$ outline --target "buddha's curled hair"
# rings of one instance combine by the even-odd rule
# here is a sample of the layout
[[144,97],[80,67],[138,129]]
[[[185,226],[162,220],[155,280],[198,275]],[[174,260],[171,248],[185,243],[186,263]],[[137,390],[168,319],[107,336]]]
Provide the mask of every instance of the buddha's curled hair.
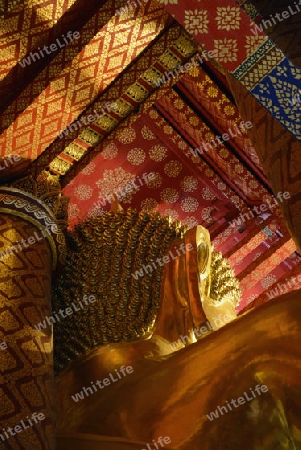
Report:
[[[74,230],[67,235],[69,250],[64,270],[54,286],[52,292],[53,310],[66,309],[74,303],[76,308],[85,295],[95,295],[96,301],[54,324],[54,355],[56,372],[62,370],[67,364],[88,351],[101,345],[125,340],[136,339],[147,334],[152,329],[160,304],[160,291],[164,266],[153,268],[151,263],[165,256],[168,248],[174,239],[183,237],[186,228],[179,222],[172,222],[170,218],[161,216],[157,213],[129,209],[118,213],[109,212],[99,217],[93,217],[75,226]],[[144,267],[148,266],[147,273]]]

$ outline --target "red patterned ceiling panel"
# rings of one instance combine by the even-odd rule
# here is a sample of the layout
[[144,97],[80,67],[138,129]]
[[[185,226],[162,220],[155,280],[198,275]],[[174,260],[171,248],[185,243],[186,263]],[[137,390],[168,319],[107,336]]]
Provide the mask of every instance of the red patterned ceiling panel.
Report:
[[138,56],[163,29],[168,17],[166,13],[162,13],[162,9],[146,5],[143,13],[144,5],[139,12],[135,11],[125,20],[122,15],[113,17],[108,23],[72,61],[69,65],[62,70],[50,84],[15,121],[0,137],[1,155],[11,154],[12,149],[24,158],[35,159],[56,138],[60,131],[73,121],[114,79],[131,62]]
[[159,0],[162,5],[164,5],[168,12],[174,16],[178,22],[182,24],[184,28],[210,51],[214,50],[217,59],[227,70],[231,71],[238,67],[263,41],[265,37],[264,33],[259,30],[257,35],[254,35],[251,30],[254,25],[246,13],[231,0],[201,0]]
[[[94,110],[99,111],[105,110],[107,104],[110,104],[122,95],[143,73],[150,66],[166,51],[168,47],[182,35],[182,28],[178,25],[170,28],[149,48],[124,72],[122,76],[117,79],[90,107],[86,109],[85,116],[92,114]],[[64,150],[67,145],[75,139],[81,131],[80,129],[68,129],[68,133],[55,141],[34,161],[30,169],[35,174],[46,168],[54,158]],[[113,139],[114,132],[108,136],[104,142],[100,144],[97,148],[88,153],[85,160],[80,162],[74,166],[70,173],[64,177],[63,181],[65,185],[71,180],[75,173],[77,173],[92,160],[95,155],[101,151],[102,147]],[[123,127],[123,124],[118,127]]]

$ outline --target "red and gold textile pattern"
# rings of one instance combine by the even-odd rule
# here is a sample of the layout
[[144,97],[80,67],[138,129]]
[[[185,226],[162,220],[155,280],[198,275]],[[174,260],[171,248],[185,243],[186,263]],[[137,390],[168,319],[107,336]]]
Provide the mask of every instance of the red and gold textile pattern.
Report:
[[[136,186],[130,193],[126,193],[120,202],[126,208],[130,206],[137,209],[156,210],[169,215],[175,219],[180,219],[191,227],[197,224],[210,225],[214,220],[210,218],[210,213],[214,211],[219,212],[219,203],[227,203],[223,194],[218,192],[211,182],[207,184],[205,175],[192,173],[187,163],[179,159],[173,148],[173,143],[168,136],[173,133],[172,127],[165,125],[161,134],[156,135],[148,116],[143,116],[117,136],[115,140],[104,149],[102,153],[89,164],[64,190],[64,194],[71,198],[69,206],[69,216],[72,224],[90,214],[95,214],[104,207],[109,208],[104,198],[109,194],[123,188],[134,180]],[[142,175],[153,173],[153,180],[145,181],[148,177]],[[103,199],[104,205],[100,206]]]
[[243,299],[238,310],[244,311],[244,307],[254,300],[263,291],[263,287],[260,282],[263,280],[288,257],[295,251],[295,246],[294,241],[291,239],[283,243],[283,240],[279,240],[278,243],[277,248],[273,248],[266,254],[265,259],[259,264],[250,264],[248,271],[248,275],[242,280],[240,280],[240,284],[243,294]]
[[[246,193],[243,198],[248,203],[257,203],[263,199],[271,199],[265,188],[258,182],[254,176],[237,157],[233,150],[239,149],[242,154],[245,142],[250,146],[250,142],[246,138],[246,128],[240,138],[235,137],[230,139],[226,145],[222,143],[205,147],[206,145],[214,140],[216,135],[230,128],[236,134],[234,126],[242,121],[234,105],[230,105],[225,95],[218,89],[204,72],[200,68],[200,77],[196,79],[202,79],[202,74],[206,77],[208,82],[202,88],[202,95],[198,95],[196,91],[191,93],[194,97],[197,105],[202,105],[200,114],[204,117],[208,116],[215,117],[215,123],[209,127],[204,120],[198,118],[194,111],[187,106],[181,99],[177,93],[173,92],[168,96],[161,97],[156,105],[161,113],[167,116],[169,120],[177,129],[181,129],[189,142],[193,149],[202,149],[202,158],[213,166],[215,170],[237,194]],[[237,120],[233,121],[231,125],[227,123],[233,114],[237,114]],[[177,83],[180,90],[182,83]],[[185,127],[182,125],[185,121]],[[209,98],[211,94],[213,98]]]
[[[196,34],[196,39],[207,47],[213,40],[217,48],[217,59],[221,65],[233,75],[276,119],[301,142],[301,127],[298,106],[292,104],[288,107],[290,98],[299,93],[301,72],[268,37],[264,38],[263,34],[240,8],[229,0],[223,1],[223,6],[218,6],[219,0],[214,0],[206,7],[206,2],[189,1],[190,7],[196,5],[195,9],[188,9],[188,2],[184,0],[177,0],[177,6],[167,6],[167,10],[173,13],[174,17],[190,32]],[[216,14],[215,18],[226,37],[231,32],[232,39],[220,39],[220,30],[215,28],[213,24],[213,17],[207,20],[211,13]],[[208,39],[206,28],[208,24],[213,25],[210,29],[210,36]],[[200,32],[203,28],[202,22],[208,22],[205,26],[205,31]],[[241,22],[245,26],[239,27],[241,13]]]
[[[167,13],[162,13],[162,8],[142,4],[139,12],[133,11],[131,17],[124,18],[123,15],[112,17],[109,21],[73,59],[51,82],[47,88],[22,112],[11,126],[0,136],[1,155],[9,154],[14,147],[14,152],[33,160],[56,138],[58,134],[81,114],[88,104],[92,102],[113,80],[120,72],[124,68],[137,57],[163,29],[168,18]],[[56,65],[56,58],[61,58],[59,53],[50,64]],[[101,8],[97,15],[103,14]],[[80,32],[85,33],[85,26]],[[123,40],[126,34],[127,40]]]
[[[261,281],[261,294],[258,296],[257,294],[250,297],[249,301],[247,301],[246,305],[243,309],[243,312],[267,302],[274,298],[278,297],[278,296],[301,288],[301,258],[294,252],[265,277]],[[255,286],[258,290],[258,286]]]
[[246,13],[231,0],[212,0],[208,1],[188,0],[179,0],[173,1],[159,0],[160,3],[165,6],[168,12],[174,16],[179,23],[202,44],[204,44],[208,51],[215,51],[216,59],[229,71],[233,70],[243,63],[247,57],[255,51],[263,41],[265,37],[264,33],[259,31],[256,37],[251,31],[251,27],[254,25]]
[[[57,2],[56,5],[45,2],[42,23],[37,16],[43,8],[44,2],[39,4],[32,12],[29,4],[25,10],[23,4],[19,16],[16,6],[7,18],[4,26],[6,33],[2,40],[3,44],[8,45],[8,49],[12,50],[9,39],[13,38],[15,52],[10,52],[12,67],[0,84],[1,106],[0,129],[2,133],[28,105],[46,88],[57,72],[61,71],[63,66],[71,62],[73,58],[91,39],[98,30],[100,23],[93,26],[93,21],[90,21],[90,27],[86,29],[84,35],[80,35],[79,39],[73,40],[67,48],[58,48],[53,52],[45,53],[44,45],[57,44],[57,39],[64,44],[63,36],[67,36],[71,32],[81,30],[84,25],[95,13],[102,6],[98,0],[90,0],[89,8],[85,8],[85,0],[76,0],[67,11],[63,10],[62,15],[52,24],[51,13],[56,13],[55,9],[61,10]],[[51,64],[51,70],[43,70],[59,52],[61,56],[56,59],[56,64]],[[28,42],[24,49],[27,55],[17,52],[23,46],[27,39]],[[34,62],[31,58],[33,53],[38,53]],[[34,26],[36,21],[40,23],[38,27]],[[27,65],[26,60],[32,63]],[[5,67],[4,60],[1,65]],[[105,5],[111,4],[110,0]],[[34,79],[35,85],[31,86]],[[43,50],[39,54],[39,48]],[[101,0],[102,4],[106,0]],[[21,41],[17,41],[20,36]],[[26,88],[30,84],[31,88]],[[106,5],[103,10],[107,9]]]
[[[40,332],[33,327],[51,313],[50,293],[51,279],[51,251],[44,238],[17,252],[0,258],[0,308],[1,312],[0,341],[6,342],[7,348],[0,350],[0,361],[1,371],[0,382],[1,400],[0,417],[1,427],[6,428],[19,425],[22,420],[26,423],[26,417],[30,417],[33,412],[44,414],[45,418],[33,426],[24,429],[0,444],[0,449],[23,450],[31,447],[49,450],[54,450],[54,381],[52,347],[52,328],[48,327]],[[36,234],[41,238],[41,230],[22,218],[12,215],[1,213],[0,224],[0,243],[2,252],[15,245],[23,239],[27,240]]]
[[[186,60],[196,51],[196,48],[189,38],[183,35],[162,55],[158,61],[143,73],[141,77],[136,80],[114,103],[113,111],[106,112],[81,132],[75,141],[65,148],[64,152],[52,161],[50,165],[50,170],[57,174],[64,175],[71,167],[75,163],[100,142],[124,120],[128,116],[143,103],[148,96],[156,89],[156,82],[165,71],[173,70],[179,65],[183,65]],[[91,119],[95,119],[93,115]]]
[[[155,209],[174,218],[179,218],[190,226],[199,223],[209,229],[216,249],[221,250],[231,248],[232,253],[259,232],[261,236],[261,242],[268,237],[259,230],[266,224],[253,223],[252,217],[244,224],[246,231],[242,233],[238,231],[239,225],[229,226],[229,222],[242,213],[248,213],[250,206],[271,200],[271,195],[263,186],[265,178],[259,165],[255,177],[249,169],[250,164],[256,165],[256,158],[251,157],[253,149],[244,154],[243,145],[252,146],[244,133],[228,142],[228,146],[220,145],[220,160],[233,168],[232,174],[221,170],[225,165],[219,166],[217,150],[214,148],[208,152],[208,158],[194,156],[191,149],[213,138],[218,129],[213,132],[202,119],[215,113],[218,119],[214,125],[226,130],[234,123],[241,121],[236,108],[229,100],[223,91],[213,84],[201,68],[194,68],[179,81],[172,79],[142,105],[139,118],[125,121],[126,126],[115,132],[104,143],[102,153],[92,161],[82,171],[65,189],[65,194],[71,197],[70,209],[71,225],[88,215],[99,214],[109,207],[109,203],[98,201],[115,190],[120,189],[140,177],[141,184],[121,201],[124,207]],[[250,244],[243,263],[245,267],[253,262],[250,255],[259,250],[254,268],[265,259],[266,245],[258,248],[259,242],[254,239]],[[196,104],[202,104],[202,111],[197,115],[178,94],[185,85],[185,96],[196,99]],[[153,171],[157,178],[148,185],[143,180],[142,175]],[[234,266],[241,262],[241,256],[231,258]],[[272,212],[272,217],[280,213],[276,205]],[[238,150],[244,159],[242,163],[237,158]],[[176,93],[171,87],[175,82],[178,89]],[[104,175],[97,181],[95,173]],[[170,162],[170,174],[165,174]],[[195,84],[191,81],[193,76]]]
[[[19,2],[5,18],[0,23],[0,45],[1,57],[0,80],[2,81],[16,63],[34,48],[46,44],[51,32],[52,27],[56,24],[61,17],[77,0],[61,0],[54,2],[34,0],[30,2]],[[0,83],[7,88],[10,86],[5,83]]]
[[[179,24],[171,27],[154,43],[139,57],[125,71],[123,76],[114,81],[113,86],[106,90],[97,99],[94,104],[85,110],[85,116],[92,114],[94,110],[99,111],[106,110],[106,105],[113,103],[118,98],[122,96],[123,92],[126,92],[136,79],[140,78],[147,67],[152,65],[169,47],[175,41],[182,35],[183,31]],[[54,141],[30,166],[29,171],[37,176],[39,172],[47,167],[56,156],[64,151],[68,144],[75,140],[81,131],[79,128],[74,130],[67,128],[68,132],[66,136],[62,134],[61,138]],[[65,185],[83,168],[102,150],[104,143],[100,143],[97,147],[86,153],[82,159],[72,166],[70,172],[62,177],[61,183]],[[114,130],[105,140],[106,143],[111,141],[114,134]],[[119,124],[118,130],[124,128],[128,122]]]

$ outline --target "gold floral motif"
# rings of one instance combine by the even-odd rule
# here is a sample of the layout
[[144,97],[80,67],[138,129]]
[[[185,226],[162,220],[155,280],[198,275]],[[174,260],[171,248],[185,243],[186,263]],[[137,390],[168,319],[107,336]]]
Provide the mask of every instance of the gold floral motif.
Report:
[[199,205],[199,203],[195,198],[191,197],[187,197],[181,201],[181,209],[185,212],[194,212],[198,209]]
[[129,151],[127,155],[127,160],[133,165],[141,165],[145,160],[146,156],[144,150],[140,148],[134,148]]
[[187,228],[192,228],[198,225],[198,221],[195,216],[187,216],[183,221],[182,219],[182,223],[187,226],[189,227]]
[[166,124],[163,128],[165,134],[172,135],[173,133],[173,128],[171,126],[167,125]]
[[141,84],[136,81],[134,84],[129,87],[126,93],[127,95],[135,101],[140,103],[141,102],[143,101],[147,98],[149,94],[148,90],[141,85]]
[[224,111],[227,116],[233,116],[235,113],[235,109],[232,105],[228,105],[224,107]]
[[217,57],[218,62],[224,62],[224,63],[237,61],[237,55],[238,51],[237,44],[237,40],[235,39],[228,39],[224,38],[223,40],[214,40],[214,47],[215,53]]
[[156,137],[152,131],[146,126],[143,126],[141,130],[141,134],[144,139],[147,140],[151,140],[156,139]]
[[199,117],[194,116],[190,116],[189,119],[189,123],[194,126],[196,127],[198,126],[200,122],[198,118]]
[[180,184],[181,188],[184,192],[192,192],[196,190],[198,186],[198,182],[196,178],[192,176],[187,176],[182,179]]
[[180,110],[181,109],[184,107],[184,102],[180,99],[176,99],[174,102],[174,106],[178,109]]
[[54,172],[58,172],[60,175],[64,175],[69,171],[72,166],[72,164],[58,157],[57,156],[50,164],[50,169],[54,171]]
[[217,88],[213,86],[209,86],[207,91],[207,95],[211,98],[216,98],[218,95],[218,90]]
[[229,157],[229,151],[224,147],[219,151],[219,155],[223,158],[225,159]]
[[160,196],[163,202],[168,203],[176,203],[179,197],[179,194],[177,190],[173,188],[165,188],[160,194]]
[[209,188],[203,188],[202,193],[202,197],[206,200],[216,200],[216,196],[213,193]]
[[242,164],[238,163],[236,163],[234,168],[235,172],[239,174],[243,173],[244,170]]
[[245,45],[247,56],[249,56],[253,54],[265,41],[268,38],[265,36],[253,35],[255,36],[246,36],[246,45]]
[[134,141],[136,137],[136,131],[132,128],[129,127],[125,129],[118,135],[118,139],[121,143],[125,144],[128,144]]
[[233,30],[238,30],[240,27],[240,21],[241,19],[240,14],[240,10],[241,9],[236,6],[232,7],[231,6],[228,6],[224,7],[217,7],[217,11],[216,12],[217,14],[215,19],[217,22],[217,28],[220,30],[224,30],[228,31]]
[[269,288],[277,281],[277,277],[273,274],[269,274],[265,276],[260,282],[262,286],[265,290]]
[[162,212],[163,217],[164,216],[167,216],[171,218],[173,220],[177,220],[179,215],[177,211],[173,209],[168,208],[166,209]]
[[96,166],[95,162],[91,161],[85,168],[81,170],[81,174],[86,175],[90,175],[95,172]]
[[142,76],[143,79],[149,84],[153,87],[158,87],[158,79],[159,81],[162,76],[162,73],[157,69],[155,67],[151,67],[145,71]]
[[156,110],[152,109],[149,111],[149,116],[154,119],[157,119],[159,116]]
[[167,149],[161,145],[159,144],[158,144],[154,146],[149,150],[149,157],[153,160],[157,162],[160,162],[164,160],[167,156]]
[[213,207],[205,207],[207,208],[202,208],[201,214],[202,216],[202,220],[204,221],[208,221],[206,222],[210,221],[211,217],[211,213],[215,210],[214,209]]
[[[188,148],[188,146],[185,141],[179,141],[178,144],[178,148],[180,148],[182,150],[187,150]],[[190,153],[190,150],[189,151]]]
[[164,172],[170,177],[177,177],[180,173],[182,169],[182,165],[179,161],[175,160],[173,160],[165,164],[164,168]]
[[86,150],[80,147],[73,143],[70,143],[65,149],[63,153],[72,157],[74,160],[79,161],[83,156],[86,152]]
[[119,123],[118,120],[115,119],[111,116],[105,113],[96,121],[96,124],[102,128],[104,130],[108,132],[111,131],[117,127]]
[[223,183],[221,182],[217,184],[218,189],[222,191],[226,189],[226,185]]
[[99,143],[103,138],[102,136],[95,131],[90,128],[88,128],[82,132],[79,136],[80,139],[92,146],[93,146]]
[[77,204],[73,203],[70,202],[68,206],[68,214],[69,218],[78,218],[79,214],[80,214],[80,210]]
[[172,51],[168,50],[158,59],[167,70],[175,69],[177,67],[181,64],[181,59],[175,55]]
[[152,176],[151,180],[150,177],[146,179],[146,184],[149,188],[154,189],[155,189],[159,188],[162,184],[162,177],[160,173],[156,172],[151,172]]
[[[135,175],[127,172],[121,167],[117,167],[112,170],[104,170],[102,178],[97,181],[96,184],[99,189],[99,198],[104,199],[114,193],[122,195],[121,201],[125,203],[130,203],[134,194],[139,191],[139,187],[134,187],[136,186],[130,182],[135,179]],[[127,190],[123,188],[126,186],[130,186],[131,189]]]
[[185,13],[185,18],[184,25],[186,30],[190,33],[195,35],[200,34],[207,34],[209,31],[208,26],[209,22],[208,17],[208,12],[204,10],[199,10],[199,12],[196,8],[193,12],[193,10],[186,10]]
[[75,188],[74,193],[77,198],[81,200],[87,200],[91,198],[93,193],[93,190],[89,185],[81,184]]
[[115,101],[116,107],[114,107],[114,113],[115,113],[121,117],[123,118],[128,116],[133,109],[134,109],[132,105],[124,100],[123,98],[120,98]]
[[102,157],[105,159],[113,159],[117,156],[118,152],[118,148],[117,147],[114,143],[109,143],[111,144],[106,145],[101,153]]
[[151,198],[145,198],[141,203],[141,209],[145,211],[151,211],[155,209],[158,205],[157,201],[155,199]]

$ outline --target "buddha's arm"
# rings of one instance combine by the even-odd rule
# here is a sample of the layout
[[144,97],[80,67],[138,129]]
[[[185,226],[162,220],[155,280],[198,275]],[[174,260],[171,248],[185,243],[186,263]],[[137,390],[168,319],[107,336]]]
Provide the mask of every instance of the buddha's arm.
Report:
[[[301,334],[300,292],[294,292],[261,307],[238,319],[217,332],[182,350],[159,360],[149,357],[138,360],[133,346],[122,355],[122,351],[108,350],[95,355],[61,377],[58,386],[58,425],[66,430],[112,436],[118,436],[148,442],[161,436],[170,436],[172,448],[186,450],[223,450],[225,445],[234,450],[273,450],[277,448],[300,448],[292,446],[301,442],[300,394],[301,382],[299,375],[301,367],[301,351],[299,343]],[[119,368],[122,364],[132,365],[134,372],[114,384],[76,403],[70,397],[97,379],[102,379],[115,368]],[[210,421],[207,416],[228,402],[232,408]],[[250,393],[259,384],[268,386],[268,392],[252,397]],[[250,399],[239,405],[236,400],[246,392]],[[139,345],[149,345],[148,341],[141,341]]]

